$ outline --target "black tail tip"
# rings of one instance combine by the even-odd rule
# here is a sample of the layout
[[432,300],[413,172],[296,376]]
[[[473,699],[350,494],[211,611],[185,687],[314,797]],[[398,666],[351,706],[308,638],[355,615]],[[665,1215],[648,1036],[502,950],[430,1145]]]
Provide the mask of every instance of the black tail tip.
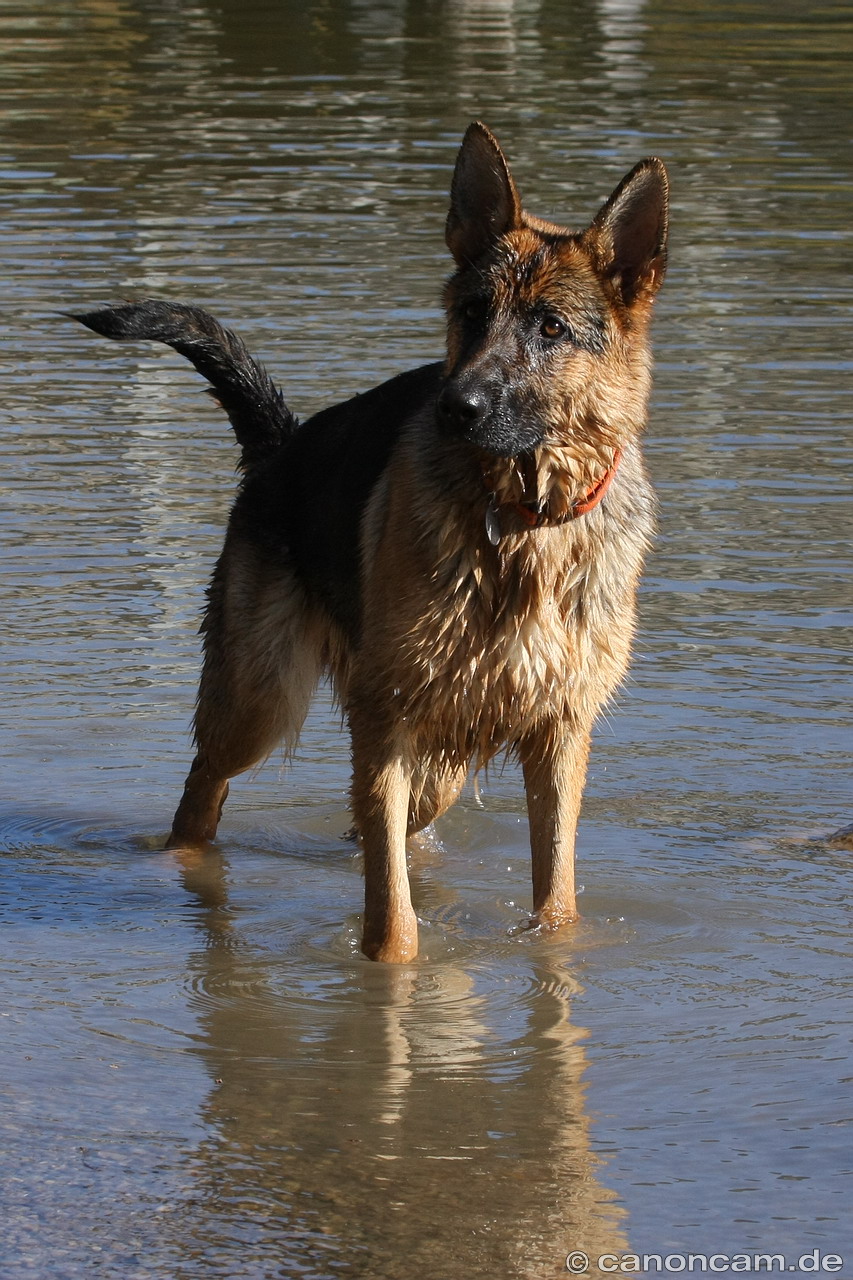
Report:
[[63,311],[59,313],[62,317],[76,321],[99,335],[117,340],[136,336],[136,327],[133,322],[134,314],[138,312],[139,304],[131,303],[109,306],[86,312]]

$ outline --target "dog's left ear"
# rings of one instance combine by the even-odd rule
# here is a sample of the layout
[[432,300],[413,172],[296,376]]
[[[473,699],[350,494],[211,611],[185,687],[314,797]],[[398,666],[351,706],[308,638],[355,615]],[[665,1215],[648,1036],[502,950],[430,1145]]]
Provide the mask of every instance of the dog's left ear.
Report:
[[665,273],[668,224],[668,176],[663,162],[655,157],[641,160],[616,188],[583,236],[583,242],[592,252],[600,269],[613,281],[627,306],[643,296],[651,299],[660,287]]
[[505,157],[497,141],[485,125],[478,121],[468,127],[458,155],[451,187],[451,202],[446,224],[446,243],[459,267],[465,267],[476,261],[501,235],[522,225],[521,202]]

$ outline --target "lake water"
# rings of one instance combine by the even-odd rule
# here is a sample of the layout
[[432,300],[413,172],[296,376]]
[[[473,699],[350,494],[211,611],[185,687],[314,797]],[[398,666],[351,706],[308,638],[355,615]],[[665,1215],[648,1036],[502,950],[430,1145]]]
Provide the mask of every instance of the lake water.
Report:
[[[814,1274],[853,1274],[853,1192],[850,899],[853,851],[825,837],[853,820],[851,728],[851,122],[851,6],[691,0],[423,0],[197,0],[3,0],[0,4],[0,196],[3,205],[2,598],[0,1133],[3,1280],[204,1280],[557,1278],[571,1250],[589,1254],[589,1274],[614,1274],[612,1256],[659,1253],[672,1273],[683,1256],[774,1253]],[[198,302],[232,325],[266,361],[300,415],[441,354],[440,285],[449,268],[442,229],[454,151],[474,116],[498,133],[531,211],[580,226],[639,157],[661,154],[674,182],[671,268],[656,316],[657,382],[646,450],[661,503],[660,539],[643,584],[641,629],[630,682],[597,733],[579,841],[583,921],[550,940],[512,933],[530,903],[526,823],[518,772],[497,770],[453,810],[412,858],[423,954],[405,969],[368,964],[357,951],[362,869],[347,830],[348,747],[326,696],[317,702],[292,771],[273,762],[233,787],[216,856],[189,870],[160,850],[188,763],[203,592],[234,490],[235,445],[192,370],[164,347],[109,345],[56,314],[134,295]]]

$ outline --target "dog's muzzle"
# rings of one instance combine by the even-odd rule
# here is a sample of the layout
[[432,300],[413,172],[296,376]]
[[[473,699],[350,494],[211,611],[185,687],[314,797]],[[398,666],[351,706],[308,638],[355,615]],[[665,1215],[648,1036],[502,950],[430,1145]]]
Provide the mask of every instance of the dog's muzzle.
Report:
[[469,374],[451,378],[445,384],[437,400],[437,418],[440,429],[448,434],[464,440],[483,452],[502,457],[514,457],[541,444],[543,436],[541,428],[523,420],[514,404],[511,390],[503,380],[487,379]]

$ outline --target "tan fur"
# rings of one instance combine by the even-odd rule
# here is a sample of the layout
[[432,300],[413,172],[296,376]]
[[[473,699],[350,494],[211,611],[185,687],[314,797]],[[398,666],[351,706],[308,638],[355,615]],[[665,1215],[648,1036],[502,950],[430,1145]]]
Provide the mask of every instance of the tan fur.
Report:
[[[424,827],[454,802],[469,771],[508,749],[522,763],[530,818],[534,923],[552,927],[575,919],[574,842],[593,721],[626,672],[635,622],[635,590],[653,525],[653,503],[638,444],[651,380],[647,328],[664,261],[665,179],[660,161],[643,162],[617,191],[588,230],[578,234],[524,214],[500,148],[483,126],[471,126],[457,166],[447,237],[459,268],[444,293],[448,312],[447,382],[487,365],[493,381],[508,383],[543,437],[534,449],[505,455],[440,439],[434,427],[435,406],[424,406],[404,427],[362,519],[361,628],[357,643],[345,636],[279,563],[270,564],[232,533],[211,591],[206,662],[196,722],[200,750],[170,837],[177,844],[211,838],[230,776],[250,766],[281,740],[295,742],[321,667],[330,671],[353,736],[353,815],[364,847],[366,887],[363,950],[372,958],[405,963],[417,953],[417,927],[406,870],[405,835]],[[578,343],[564,342],[538,362],[518,335],[539,313],[567,316],[579,327]],[[487,288],[489,301],[488,334],[474,349],[459,318],[471,292]],[[586,514],[571,520],[572,509],[620,458],[607,498]],[[516,507],[534,503],[543,526],[526,528]],[[650,248],[634,253],[624,225],[636,223]],[[655,188],[664,210],[645,212],[643,183]],[[489,535],[489,520],[498,528],[497,546]]]

